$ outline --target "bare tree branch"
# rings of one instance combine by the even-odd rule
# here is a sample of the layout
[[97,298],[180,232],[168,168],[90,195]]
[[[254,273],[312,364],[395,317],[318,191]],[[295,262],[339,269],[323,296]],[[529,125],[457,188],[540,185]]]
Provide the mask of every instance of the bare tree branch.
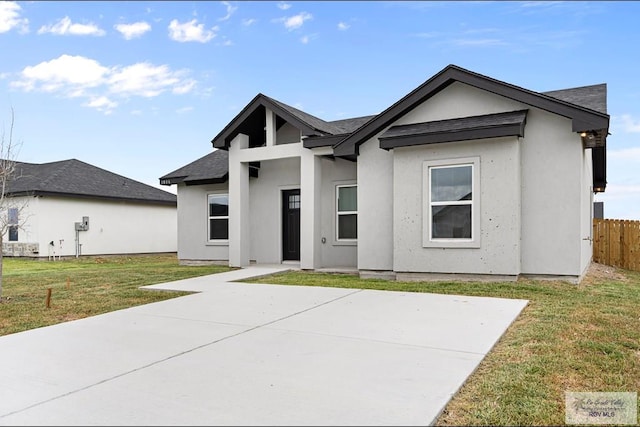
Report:
[[[12,106],[11,110],[8,139],[3,125],[2,133],[0,139],[0,302],[2,302],[3,268],[3,259],[4,237],[11,227],[23,228],[27,221],[29,215],[19,215],[24,212],[28,203],[28,198],[14,199],[8,196],[9,185],[15,177],[17,164],[16,160],[22,143],[14,141],[14,136],[15,114]],[[10,218],[9,213],[9,209],[17,209],[17,214]]]

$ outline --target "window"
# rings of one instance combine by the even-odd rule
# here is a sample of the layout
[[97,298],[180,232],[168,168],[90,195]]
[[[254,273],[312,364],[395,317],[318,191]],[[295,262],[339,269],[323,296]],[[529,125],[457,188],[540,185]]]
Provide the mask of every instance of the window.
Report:
[[288,207],[290,210],[293,209],[300,209],[300,195],[298,194],[292,194],[288,196]]
[[8,233],[8,241],[18,241],[18,226],[19,222],[18,217],[18,208],[8,208],[8,222],[9,226]]
[[460,159],[455,162],[429,161],[425,163],[426,184],[427,192],[424,212],[425,232],[424,246],[439,247],[479,247],[479,240],[478,177],[478,171],[479,163],[478,159]]
[[228,194],[208,194],[208,240],[228,240],[228,218],[229,220],[228,211]]
[[336,228],[337,240],[353,240],[357,239],[357,185],[340,185],[336,187],[337,207],[337,213]]

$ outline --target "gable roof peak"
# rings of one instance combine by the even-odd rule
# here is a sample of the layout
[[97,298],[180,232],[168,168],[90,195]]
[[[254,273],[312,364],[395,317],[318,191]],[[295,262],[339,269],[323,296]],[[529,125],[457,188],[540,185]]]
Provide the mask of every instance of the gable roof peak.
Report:
[[358,155],[359,145],[379,132],[406,113],[452,84],[458,82],[544,110],[572,119],[573,131],[604,130],[609,128],[609,116],[605,113],[576,103],[569,102],[561,98],[537,92],[492,78],[463,68],[454,64],[450,64],[444,68],[377,116],[334,145],[334,155],[349,158]]
[[258,93],[234,118],[229,124],[211,140],[214,148],[227,149],[233,138],[240,133],[253,129],[257,135],[262,133],[262,126],[264,126],[264,119],[255,115],[262,108],[268,108],[281,118],[300,130],[303,136],[313,136],[332,135],[340,133],[340,129],[328,122],[324,120],[268,96],[262,93]]

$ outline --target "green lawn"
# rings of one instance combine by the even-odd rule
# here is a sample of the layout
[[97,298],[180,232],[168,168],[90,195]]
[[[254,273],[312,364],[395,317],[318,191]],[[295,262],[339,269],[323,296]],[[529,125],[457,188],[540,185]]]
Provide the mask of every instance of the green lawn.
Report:
[[[4,258],[3,273],[2,303],[0,303],[0,336],[125,308],[168,299],[187,294],[183,292],[154,291],[138,289],[142,286],[226,271],[230,268],[222,266],[180,266],[175,255],[159,255],[155,256],[136,256],[92,257],[55,261],[43,261],[15,258]],[[52,289],[48,307],[46,306],[48,289]]]
[[[457,294],[524,299],[531,301],[450,403],[437,421],[437,425],[562,425],[565,419],[564,391],[607,391],[630,392],[640,390],[640,273],[607,267],[589,276],[579,285],[557,282],[525,280],[511,283],[424,283],[358,279],[358,276],[307,272],[290,272],[259,278],[249,282]],[[225,271],[230,268],[218,266],[179,266],[175,256],[151,256],[85,258],[57,261],[38,261],[19,259],[4,259],[3,301],[0,305],[0,335],[8,334],[179,296],[186,293],[142,290],[140,286]],[[50,308],[45,307],[49,287],[51,291]]]

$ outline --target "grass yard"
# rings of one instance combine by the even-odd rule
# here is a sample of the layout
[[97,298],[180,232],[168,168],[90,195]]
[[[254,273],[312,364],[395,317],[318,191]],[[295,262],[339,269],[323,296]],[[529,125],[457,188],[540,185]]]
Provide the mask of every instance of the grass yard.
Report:
[[360,279],[356,276],[323,273],[289,272],[253,280],[262,283],[339,287],[438,293],[525,299],[531,301],[445,409],[436,425],[563,425],[565,421],[565,391],[590,392],[636,392],[640,390],[640,273],[616,269],[594,264],[587,278],[579,285],[557,282],[525,280],[512,283],[408,283]]
[[[631,392],[640,390],[640,273],[594,264],[587,278],[579,285],[557,282],[525,280],[512,283],[423,283],[360,279],[354,275],[305,272],[290,272],[258,278],[247,282],[374,289],[396,291],[424,292],[527,299],[529,304],[453,399],[437,421],[437,425],[563,425],[565,420],[564,391],[606,391]],[[85,258],[57,261],[37,261],[18,259],[4,259],[3,301],[0,305],[0,335],[8,334],[180,296],[186,293],[142,290],[141,286],[230,270],[222,266],[179,266],[175,255],[151,256]],[[48,288],[53,290],[49,308],[45,307]]]
[[[0,303],[0,336],[86,317],[130,307],[164,300],[187,294],[186,292],[151,291],[139,289],[140,286],[166,282],[230,270],[224,266],[180,266],[175,255],[90,257],[55,261],[43,261],[15,258],[4,258],[3,273],[2,303]],[[51,288],[50,307],[46,308],[47,292]]]

